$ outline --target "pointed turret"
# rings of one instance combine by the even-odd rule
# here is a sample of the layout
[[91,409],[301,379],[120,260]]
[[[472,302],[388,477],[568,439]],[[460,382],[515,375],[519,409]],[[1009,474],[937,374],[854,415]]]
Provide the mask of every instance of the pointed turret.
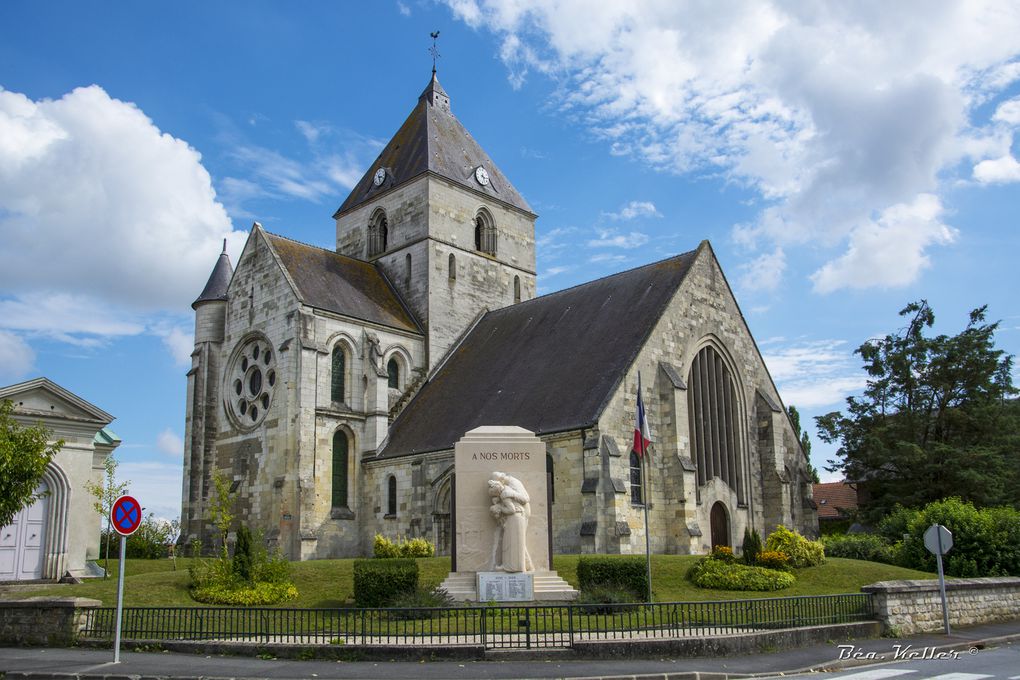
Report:
[[223,249],[203,290],[197,299],[193,302],[192,306],[195,310],[200,303],[206,302],[227,300],[227,289],[233,273],[233,269],[226,251],[227,239],[223,240]]

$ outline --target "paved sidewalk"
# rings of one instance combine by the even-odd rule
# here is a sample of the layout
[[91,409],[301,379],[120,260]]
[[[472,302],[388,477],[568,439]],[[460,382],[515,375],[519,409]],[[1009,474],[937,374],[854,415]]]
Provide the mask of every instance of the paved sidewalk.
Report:
[[352,662],[275,660],[254,658],[123,651],[120,665],[113,665],[111,650],[22,648],[0,648],[0,671],[7,672],[6,680],[90,678],[234,678],[313,679],[354,678],[375,679],[412,678],[416,680],[534,678],[606,678],[719,680],[757,675],[775,675],[854,666],[903,653],[908,644],[912,653],[926,653],[929,648],[954,649],[966,654],[981,653],[981,648],[1020,643],[1020,620],[1008,623],[983,625],[954,631],[954,635],[922,635],[899,639],[872,639],[855,642],[853,658],[840,660],[841,650],[836,642],[774,653],[714,658],[668,658],[597,661],[576,659],[570,651],[550,651],[523,659],[513,653],[497,653],[483,661],[441,662]]

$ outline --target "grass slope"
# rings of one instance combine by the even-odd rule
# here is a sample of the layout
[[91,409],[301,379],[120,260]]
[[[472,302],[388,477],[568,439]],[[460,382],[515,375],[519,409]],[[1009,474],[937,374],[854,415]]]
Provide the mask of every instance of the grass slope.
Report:
[[[797,581],[791,588],[771,593],[761,593],[700,589],[687,582],[683,576],[699,556],[654,555],[652,559],[654,600],[661,602],[698,601],[847,593],[858,592],[862,585],[884,580],[936,578],[933,574],[878,563],[830,557],[822,566],[796,571]],[[187,566],[192,560],[179,558],[175,572],[171,560],[128,560],[125,582],[125,606],[202,606],[189,596]],[[292,575],[300,597],[279,606],[306,608],[330,608],[350,606],[353,599],[352,579],[353,559],[300,561],[292,564]],[[27,592],[19,591],[0,594],[4,598],[36,596],[83,597],[99,599],[107,606],[116,605],[117,563],[111,560],[111,577],[107,579],[91,579],[79,585],[57,585]],[[419,559],[421,582],[428,585],[438,585],[451,569],[449,557]],[[557,555],[553,564],[561,576],[576,587],[577,555]]]

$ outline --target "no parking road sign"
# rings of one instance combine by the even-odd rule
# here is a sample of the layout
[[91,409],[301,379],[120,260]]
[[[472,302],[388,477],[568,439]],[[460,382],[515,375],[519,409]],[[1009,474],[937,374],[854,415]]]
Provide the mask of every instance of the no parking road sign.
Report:
[[[118,534],[125,537],[130,536],[138,529],[142,521],[142,508],[139,502],[133,496],[125,495],[118,498],[113,504],[111,514],[111,523]],[[127,540],[120,539],[120,560],[118,574],[117,607],[115,630],[114,655],[114,663],[120,663],[120,645],[122,624],[123,597],[126,548]]]
[[114,502],[111,515],[112,524],[117,533],[123,536],[128,536],[134,533],[140,526],[142,519],[142,509],[139,502],[132,496],[126,495],[120,497]]

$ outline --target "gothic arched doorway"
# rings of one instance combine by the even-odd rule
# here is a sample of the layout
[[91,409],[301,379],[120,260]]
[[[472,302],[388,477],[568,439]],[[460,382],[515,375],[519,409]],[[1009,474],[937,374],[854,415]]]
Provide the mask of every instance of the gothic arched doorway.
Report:
[[731,547],[728,514],[725,505],[720,501],[713,504],[710,514],[711,542],[712,547],[721,546]]

